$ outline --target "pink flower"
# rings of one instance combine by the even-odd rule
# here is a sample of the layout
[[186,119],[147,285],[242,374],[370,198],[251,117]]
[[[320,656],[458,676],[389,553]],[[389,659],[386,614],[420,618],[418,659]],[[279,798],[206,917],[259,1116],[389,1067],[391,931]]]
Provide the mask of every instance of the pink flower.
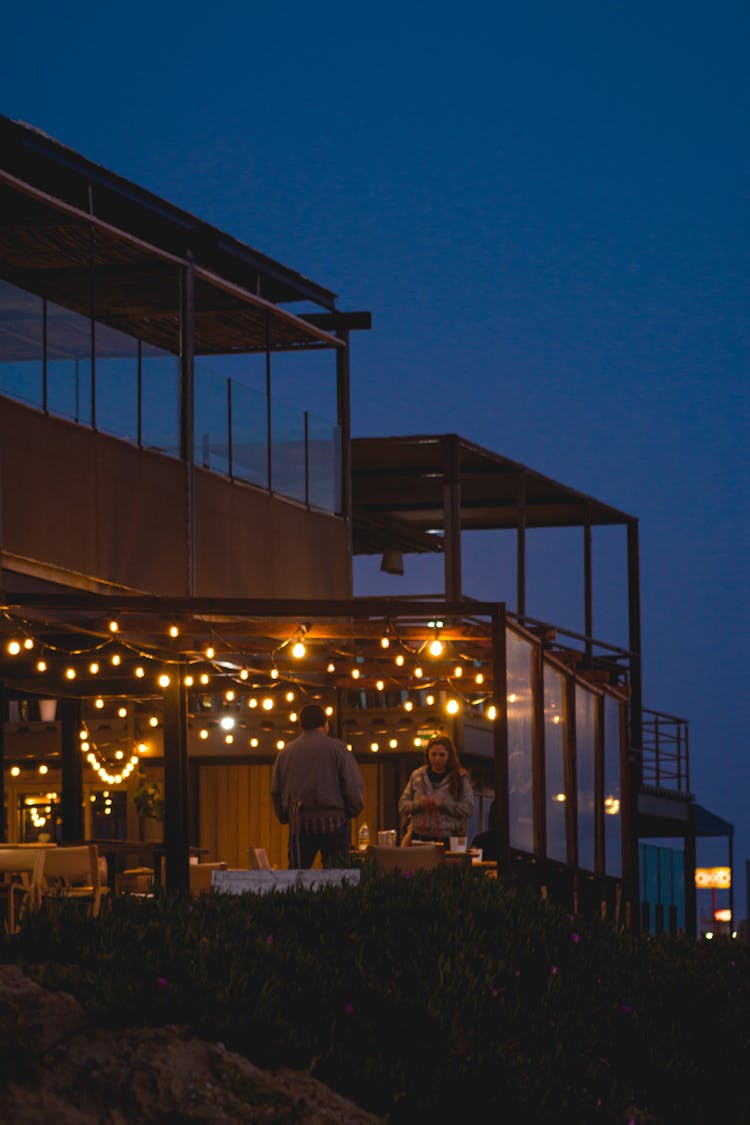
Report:
[[581,940],[580,934],[574,932],[570,934],[571,940],[574,944],[578,944]]
[[349,1002],[344,1005],[344,1012],[348,1017],[354,1014],[355,1009],[353,1004]]
[[558,971],[558,969],[557,965],[552,964],[550,968],[550,974],[553,975],[557,975]]
[[167,979],[162,976],[158,976],[156,982],[158,988],[163,990],[168,989],[172,986]]

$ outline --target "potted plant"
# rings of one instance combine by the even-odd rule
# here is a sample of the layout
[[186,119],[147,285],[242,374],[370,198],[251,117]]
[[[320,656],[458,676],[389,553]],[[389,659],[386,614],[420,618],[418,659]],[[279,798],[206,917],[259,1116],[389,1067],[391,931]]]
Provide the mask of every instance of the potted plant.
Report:
[[157,839],[163,834],[164,802],[159,783],[143,772],[139,772],[135,789],[133,793],[132,800],[141,822],[142,834],[144,839]]

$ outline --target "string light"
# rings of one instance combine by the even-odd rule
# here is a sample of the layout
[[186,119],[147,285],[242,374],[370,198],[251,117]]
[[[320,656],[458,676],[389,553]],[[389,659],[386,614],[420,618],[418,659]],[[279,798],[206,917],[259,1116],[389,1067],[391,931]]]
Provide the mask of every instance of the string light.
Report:
[[7,651],[10,655],[14,656],[19,654],[21,650],[21,645],[19,641],[15,639],[8,642],[7,646]]
[[302,659],[306,654],[306,648],[301,639],[294,644],[291,650],[292,656],[296,659]]
[[169,627],[169,633],[170,637],[175,638],[179,637],[179,629],[177,625],[174,624]]

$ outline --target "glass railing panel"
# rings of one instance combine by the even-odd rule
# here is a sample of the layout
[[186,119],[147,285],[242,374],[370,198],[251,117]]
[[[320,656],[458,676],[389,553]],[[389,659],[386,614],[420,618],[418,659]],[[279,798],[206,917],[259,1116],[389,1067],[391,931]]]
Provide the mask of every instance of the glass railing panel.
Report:
[[608,875],[620,877],[622,873],[622,822],[621,803],[622,797],[621,774],[621,736],[622,729],[621,714],[624,704],[607,695],[604,706],[604,832],[605,870]]
[[194,457],[197,465],[228,475],[230,471],[229,429],[229,411],[228,380],[213,377],[206,371],[200,371],[196,363],[195,377],[194,420],[195,446]]
[[175,457],[180,458],[180,362],[177,356],[160,348],[143,343],[141,350],[141,443],[144,448],[155,449]]
[[596,819],[595,796],[595,764],[597,696],[577,684],[575,689],[576,711],[576,765],[578,824],[578,863],[581,868],[590,871],[595,870],[595,827]]
[[266,396],[234,381],[231,386],[232,434],[232,471],[234,478],[266,488],[268,487],[268,425]]
[[508,759],[508,791],[511,846],[531,853],[534,849],[532,743],[531,645],[508,629],[507,634]]
[[47,408],[50,413],[90,426],[92,421],[91,320],[86,317],[47,301]]
[[96,323],[95,331],[96,426],[98,430],[137,444],[139,439],[138,410],[138,340],[108,326]]
[[547,854],[550,858],[563,862],[567,862],[566,809],[569,795],[566,791],[565,776],[565,748],[567,721],[566,708],[566,681],[564,675],[545,664],[544,671],[544,721],[546,838]]
[[272,456],[271,487],[273,491],[302,502],[306,501],[305,434],[305,421],[303,412],[295,408],[273,401],[271,410],[272,426]]
[[38,407],[43,406],[43,300],[7,282],[0,280],[0,393]]
[[309,413],[308,418],[308,465],[309,503],[330,512],[341,512],[341,428],[337,425]]

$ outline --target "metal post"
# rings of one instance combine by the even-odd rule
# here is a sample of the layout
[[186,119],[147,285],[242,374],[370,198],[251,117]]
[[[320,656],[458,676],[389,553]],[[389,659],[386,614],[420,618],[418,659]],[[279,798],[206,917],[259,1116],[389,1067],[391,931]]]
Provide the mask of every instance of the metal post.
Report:
[[169,685],[164,689],[164,753],[166,886],[168,890],[187,889],[189,885],[189,833],[187,775],[187,735],[188,725],[187,692],[184,681],[184,665],[171,665]]
[[180,406],[180,454],[185,466],[186,542],[186,589],[189,596],[195,595],[195,475],[194,471],[195,415],[194,361],[195,273],[192,254],[188,252],[187,263],[180,276],[180,363],[181,383]]
[[592,539],[591,506],[590,501],[586,506],[584,526],[583,530],[584,564],[584,611],[585,621],[584,625],[585,641],[585,661],[587,668],[591,665],[593,649],[591,639],[593,635],[593,604],[592,577],[593,573],[592,562]]
[[623,878],[626,900],[630,902],[631,916],[635,927],[640,914],[639,900],[638,833],[638,799],[642,783],[643,750],[642,681],[641,648],[639,541],[637,520],[630,520],[627,525],[629,635],[630,663],[630,744],[628,748],[627,768],[622,779],[628,783],[624,788],[623,823],[627,831],[627,844],[623,852]]
[[82,756],[80,748],[81,708],[80,699],[61,699],[60,704],[61,730],[62,790],[62,838],[65,843],[81,842],[84,838]]
[[272,426],[271,391],[272,387],[271,378],[270,318],[270,313],[266,309],[265,320],[266,348],[266,405],[267,471],[267,487],[270,492],[273,486],[272,473]]
[[443,484],[444,538],[444,586],[446,601],[457,602],[462,599],[461,525],[460,454],[459,440],[454,434],[442,439],[443,469]]
[[533,785],[534,849],[537,855],[544,857],[547,853],[546,814],[546,781],[544,729],[544,663],[542,643],[534,643],[532,647],[532,767]]
[[517,500],[517,590],[517,613],[523,618],[526,613],[526,523],[527,519],[526,502],[526,473],[522,470],[518,478]]
[[495,800],[496,820],[499,837],[499,869],[508,873],[510,866],[510,837],[508,781],[508,737],[506,626],[505,604],[499,604],[491,618],[493,696],[497,710],[497,714],[493,729]]
[[353,551],[352,544],[353,528],[352,523],[351,450],[349,330],[337,329],[337,337],[343,341],[345,346],[337,349],[336,354],[337,420],[340,429],[341,471],[338,507],[346,523],[348,540],[348,584],[349,592],[353,592],[353,576],[352,563]]
[[695,804],[691,801],[688,806],[688,818],[685,833],[683,860],[685,908],[685,930],[687,935],[692,938],[697,937],[697,900],[695,883],[696,849]]
[[6,695],[5,683],[0,681],[0,840],[7,842],[11,810],[9,808],[7,818],[4,811],[5,807],[5,741]]

